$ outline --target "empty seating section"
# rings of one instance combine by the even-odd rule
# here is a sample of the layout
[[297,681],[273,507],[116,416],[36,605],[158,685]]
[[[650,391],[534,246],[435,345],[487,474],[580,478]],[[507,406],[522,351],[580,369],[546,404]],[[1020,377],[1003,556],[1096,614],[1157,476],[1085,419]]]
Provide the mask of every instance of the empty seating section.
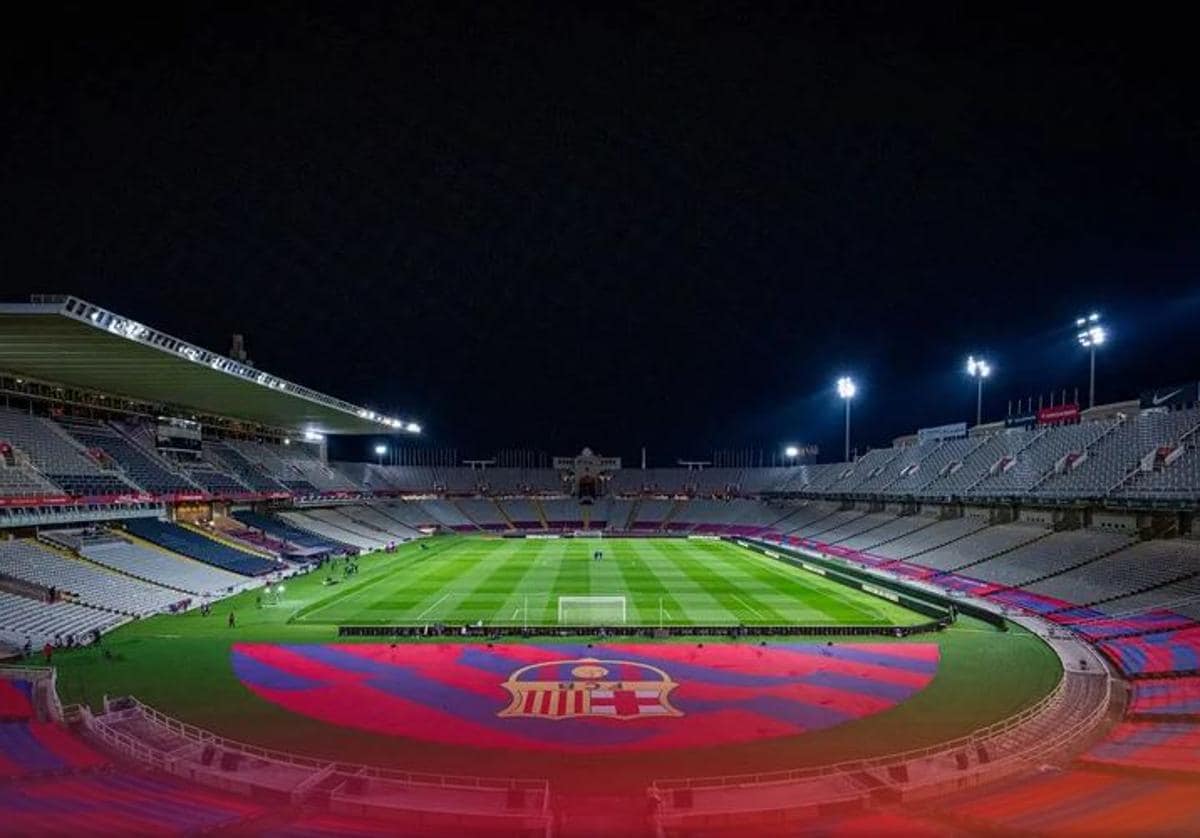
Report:
[[900,449],[897,454],[876,470],[865,480],[855,486],[854,491],[859,493],[876,492],[890,489],[896,482],[920,469],[922,463],[938,449],[940,442],[923,442]]
[[185,557],[154,548],[141,546],[119,538],[98,543],[82,545],[78,550],[89,560],[144,580],[196,595],[214,597],[238,587],[246,581],[244,577]]
[[417,502],[393,500],[375,503],[371,506],[383,514],[414,530],[430,529],[436,527],[437,523],[429,513]]
[[1183,629],[1112,639],[1098,643],[1099,648],[1107,654],[1126,675],[1163,675],[1175,672],[1193,674],[1200,673],[1200,627],[1191,627]]
[[77,440],[88,449],[99,449],[114,460],[122,469],[129,480],[147,492],[157,494],[196,492],[197,486],[162,462],[121,435],[117,430],[103,425],[74,420],[68,423],[63,423],[63,427]]
[[1039,495],[1058,497],[1102,497],[1115,488],[1139,468],[1143,459],[1154,454],[1161,446],[1173,447],[1179,444],[1182,437],[1197,425],[1197,412],[1193,410],[1169,412],[1147,412],[1131,417],[1100,438],[1089,450],[1087,458],[1076,468],[1052,474],[1036,489]]
[[236,449],[222,443],[204,443],[204,457],[227,470],[253,491],[261,493],[278,493],[286,490],[285,486],[269,474],[266,470],[252,462]]
[[636,509],[635,518],[632,523],[632,530],[659,530],[667,520],[675,504],[671,500],[653,499],[646,499],[639,502]]
[[935,523],[937,519],[928,516],[916,515],[897,517],[890,515],[880,515],[872,517],[887,519],[878,527],[862,530],[857,534],[837,542],[839,547],[860,551],[869,551],[876,546],[892,541]]
[[241,455],[250,465],[261,470],[290,490],[302,494],[312,494],[318,492],[317,488],[301,470],[281,456],[283,450],[292,446],[278,446],[242,440],[226,440],[227,447]]
[[479,528],[450,500],[424,500],[420,504],[425,511],[439,526],[443,526],[456,531],[475,531]]
[[620,532],[631,530],[633,525],[633,517],[636,510],[636,501],[621,499],[611,499],[608,504],[605,529],[609,531]]
[[1084,755],[1083,761],[1113,766],[1179,772],[1200,773],[1200,725],[1184,723],[1150,723],[1127,721],[1117,726],[1106,739]]
[[1128,614],[1153,609],[1168,609],[1172,612],[1195,621],[1200,621],[1200,577],[1189,576],[1172,583],[1139,593],[1106,601],[1096,606],[1100,611],[1110,614]]
[[987,477],[994,467],[1014,457],[1037,436],[1036,432],[1023,429],[1007,429],[988,438],[985,443],[971,450],[958,465],[945,470],[923,488],[918,494],[925,497],[959,497]]
[[[575,499],[547,499],[539,502],[545,518],[549,526],[553,528],[565,528],[569,529],[582,528],[584,524],[584,508]],[[588,510],[590,514],[589,521],[606,521],[606,514],[596,518],[596,513],[600,508],[599,504],[595,504]]]
[[[0,724],[0,776],[7,778],[47,775],[61,775],[80,770],[94,769],[107,764],[108,760],[55,724],[33,721],[9,721]],[[4,812],[3,830],[8,834],[15,834],[10,817],[14,814],[4,803],[4,792],[21,786],[5,783],[0,786],[0,811]],[[34,829],[31,834],[43,832],[39,829]],[[55,782],[66,782],[61,776]]]
[[72,594],[85,604],[121,613],[142,616],[161,611],[184,598],[179,591],[171,590],[120,574],[84,561],[66,557],[55,550],[29,540],[0,541],[0,571],[9,576],[48,588],[54,587],[62,594]]
[[1046,596],[1061,598],[1082,605],[1117,598],[1200,573],[1200,543],[1181,540],[1143,542],[1052,577],[1024,586],[1028,591]]
[[973,487],[968,494],[982,496],[1008,496],[1024,494],[1033,488],[1050,472],[1072,456],[1081,454],[1102,435],[1112,429],[1111,422],[1086,422],[1080,424],[1044,429],[1038,432],[1032,440],[1009,460],[993,465],[994,471]]
[[791,534],[796,533],[803,528],[810,527],[837,512],[837,508],[834,504],[814,503],[808,503],[797,507],[780,519],[773,528],[782,534]]
[[970,534],[987,526],[987,521],[981,518],[966,516],[937,521],[929,526],[920,528],[898,538],[872,547],[869,552],[876,556],[894,560],[906,559],[937,548]]
[[172,551],[232,572],[250,576],[265,574],[277,569],[276,563],[226,545],[166,521],[154,519],[135,519],[124,522],[124,526],[132,533],[140,538],[155,543]]
[[1128,713],[1138,718],[1176,719],[1182,717],[1200,718],[1200,677],[1179,677],[1175,678],[1147,679],[1132,681],[1132,696]]
[[499,531],[509,529],[508,523],[494,501],[486,499],[462,499],[454,502],[458,509],[472,522],[483,529]]
[[235,796],[208,791],[198,786],[169,778],[124,771],[87,774],[11,784],[0,787],[0,807],[5,813],[5,828],[15,834],[108,834],[115,835],[176,834],[199,834],[226,827],[232,827],[263,812],[263,806]]
[[530,500],[522,499],[507,499],[497,502],[507,520],[522,529],[542,529],[541,517],[538,510]]
[[337,508],[340,514],[351,520],[380,532],[394,540],[407,540],[420,535],[415,529],[386,514],[374,507],[366,505],[350,505]]
[[999,557],[974,565],[966,571],[971,577],[998,584],[1015,586],[1058,573],[1129,545],[1131,539],[1126,535],[1092,529],[1081,529],[1051,533],[1045,537],[1016,548]]
[[52,604],[0,591],[0,638],[19,648],[28,637],[35,647],[52,641],[59,636],[64,638],[73,635],[79,640],[86,641],[94,630],[106,631],[126,621],[126,617],[110,612],[71,603],[61,602]]
[[217,470],[207,463],[200,462],[184,466],[184,470],[192,482],[201,487],[206,491],[215,496],[237,496],[247,493],[247,487],[229,475]]
[[290,544],[311,550],[338,553],[344,552],[350,545],[340,541],[324,538],[306,530],[300,529],[281,519],[248,511],[235,511],[232,517],[249,527],[262,531],[281,539]]
[[[115,474],[103,472],[91,458],[68,440],[65,433],[50,420],[0,408],[0,444],[5,443],[21,455],[48,480],[73,496],[104,496],[130,494],[136,491],[133,486]],[[14,461],[21,463],[18,455]]]
[[1129,483],[1120,489],[1118,494],[1134,497],[1175,500],[1196,498],[1200,484],[1200,452],[1195,433],[1186,443],[1183,453],[1171,462],[1155,466],[1153,470],[1139,474]]
[[889,492],[895,494],[916,494],[936,480],[946,471],[960,467],[964,459],[974,450],[982,444],[982,440],[975,438],[964,438],[944,441],[937,445],[929,455],[910,467],[894,482],[888,488]]
[[0,496],[12,498],[30,498],[45,497],[60,494],[60,490],[31,468],[23,465],[9,464],[0,457]]
[[330,510],[317,510],[313,510],[280,512],[279,516],[294,527],[311,532],[321,537],[347,544],[360,550],[372,551],[383,548],[391,539],[381,532],[370,530],[343,517]]
[[801,537],[815,540],[822,543],[831,543],[839,538],[839,533],[848,526],[853,530],[853,524],[863,517],[864,513],[860,510],[842,510],[833,513],[796,530],[794,534]]
[[[913,564],[942,571],[955,570],[1044,537],[1050,532],[1043,527],[1026,524],[1002,524],[984,528],[948,544],[920,554],[912,559]],[[964,571],[969,576],[975,576],[972,567]]]

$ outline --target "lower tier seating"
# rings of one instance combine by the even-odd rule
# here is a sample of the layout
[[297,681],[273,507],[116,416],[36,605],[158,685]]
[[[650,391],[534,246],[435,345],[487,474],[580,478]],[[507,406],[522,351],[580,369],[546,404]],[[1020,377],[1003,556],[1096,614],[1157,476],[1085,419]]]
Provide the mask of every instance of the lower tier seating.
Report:
[[248,576],[260,575],[279,569],[276,563],[223,544],[169,522],[155,519],[133,519],[125,522],[125,527],[136,536],[159,545],[172,551],[229,571]]

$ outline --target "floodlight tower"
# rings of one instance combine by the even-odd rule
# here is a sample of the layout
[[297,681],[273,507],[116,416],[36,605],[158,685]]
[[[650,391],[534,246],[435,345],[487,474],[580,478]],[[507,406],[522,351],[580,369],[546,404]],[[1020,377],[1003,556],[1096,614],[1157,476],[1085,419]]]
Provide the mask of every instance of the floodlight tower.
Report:
[[849,463],[850,457],[850,414],[851,402],[857,392],[857,387],[854,381],[848,375],[838,378],[837,385],[837,392],[839,397],[843,399],[845,406],[845,461]]
[[1096,348],[1104,344],[1107,339],[1107,333],[1100,321],[1101,317],[1098,313],[1094,312],[1085,317],[1076,318],[1075,324],[1078,330],[1077,339],[1080,345],[1089,350],[1090,362],[1089,409],[1095,406],[1095,388]]
[[785,449],[784,453],[788,460],[790,465],[794,466],[796,459],[799,455],[799,448],[795,445],[788,445]]
[[374,451],[377,456],[377,465],[381,467],[383,458],[388,452],[387,446],[383,444],[377,444],[374,449]]
[[977,359],[973,356],[969,356],[966,367],[967,373],[977,380],[977,410],[976,425],[981,424],[982,388],[984,380],[991,375],[992,369],[987,361],[981,359]]

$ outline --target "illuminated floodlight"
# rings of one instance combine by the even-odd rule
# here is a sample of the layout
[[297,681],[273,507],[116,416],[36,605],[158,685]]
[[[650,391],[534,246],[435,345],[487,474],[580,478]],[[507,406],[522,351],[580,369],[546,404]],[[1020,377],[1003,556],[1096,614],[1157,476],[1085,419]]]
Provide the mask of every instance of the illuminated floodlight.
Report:
[[377,455],[381,456],[387,453],[387,446],[383,445],[375,445],[374,451]]
[[1077,334],[1077,340],[1080,346],[1089,350],[1090,358],[1089,389],[1089,407],[1095,407],[1095,384],[1096,348],[1105,344],[1108,338],[1107,331],[1100,321],[1101,317],[1099,313],[1093,312],[1085,318],[1081,317],[1076,319],[1076,325],[1080,330]]
[[857,387],[854,381],[850,377],[844,376],[837,380],[837,392],[839,396],[844,399],[850,399],[854,398],[857,392]]
[[410,433],[417,434],[421,433],[422,429],[421,424],[414,422],[409,422],[406,427],[406,431]]
[[794,445],[790,445],[785,448],[785,453],[786,457],[793,460],[798,457],[800,452],[798,447]]
[[969,375],[973,377],[986,378],[990,376],[992,369],[990,365],[986,360],[973,358],[975,356],[969,356],[966,368]]
[[318,432],[312,431],[306,431],[304,434],[305,441],[312,442],[320,442],[324,440],[324,436]]

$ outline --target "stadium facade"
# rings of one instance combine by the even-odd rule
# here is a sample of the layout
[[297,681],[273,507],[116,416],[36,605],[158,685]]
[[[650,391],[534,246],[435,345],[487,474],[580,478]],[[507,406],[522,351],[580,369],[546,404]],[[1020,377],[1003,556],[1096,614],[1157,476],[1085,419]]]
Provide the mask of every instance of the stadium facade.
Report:
[[[251,590],[264,597],[327,558],[369,554],[443,533],[482,534],[505,538],[607,536],[729,540],[814,573],[837,575],[879,596],[907,596],[1022,625],[1047,641],[1063,661],[1063,679],[1041,702],[970,736],[866,765],[748,777],[670,778],[647,787],[656,824],[669,831],[727,828],[817,816],[833,801],[858,811],[889,802],[946,799],[943,810],[967,825],[1004,829],[1014,824],[973,814],[990,781],[1027,782],[1033,768],[1051,761],[1068,769],[1041,783],[1063,782],[1062,799],[1097,782],[1097,768],[1163,777],[1164,799],[1195,778],[1200,668],[1200,545],[1192,531],[1200,490],[1200,395],[1196,384],[1148,390],[1140,399],[1086,410],[1063,403],[989,425],[929,428],[847,462],[770,467],[631,468],[590,451],[554,459],[553,467],[405,466],[327,461],[324,435],[418,432],[413,418],[387,415],[308,389],[73,297],[46,297],[0,310],[0,615],[0,640],[16,654],[23,646],[88,645],[135,619],[197,610]],[[452,784],[458,793],[426,794],[419,815],[441,829],[452,823],[540,834],[551,825],[553,786],[545,781],[491,779],[448,784],[446,778],[333,765],[221,741],[133,700],[103,710],[61,706],[52,671],[26,667],[5,673],[26,692],[29,718],[49,714],[43,740],[70,736],[52,723],[70,721],[89,746],[55,739],[48,747],[69,771],[87,772],[104,752],[157,770],[164,795],[194,796],[200,812],[227,812],[230,824],[246,814],[228,790],[302,800],[335,775],[350,787],[342,813],[413,818],[413,806],[393,804],[403,794]],[[213,768],[214,760],[259,760],[270,782]],[[168,732],[180,759],[166,758]]]

